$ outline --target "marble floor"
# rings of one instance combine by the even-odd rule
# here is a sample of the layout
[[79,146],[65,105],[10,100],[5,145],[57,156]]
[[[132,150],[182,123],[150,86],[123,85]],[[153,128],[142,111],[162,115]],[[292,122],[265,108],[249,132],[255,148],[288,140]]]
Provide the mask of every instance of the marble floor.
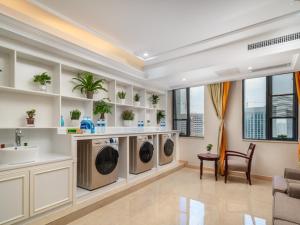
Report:
[[271,187],[271,182],[259,180],[253,180],[253,186],[247,185],[244,179],[234,177],[230,177],[228,183],[225,185],[222,177],[216,183],[212,174],[204,173],[203,180],[199,180],[199,170],[184,168],[147,186],[93,212],[69,224],[72,225],[267,225],[271,225],[272,204]]

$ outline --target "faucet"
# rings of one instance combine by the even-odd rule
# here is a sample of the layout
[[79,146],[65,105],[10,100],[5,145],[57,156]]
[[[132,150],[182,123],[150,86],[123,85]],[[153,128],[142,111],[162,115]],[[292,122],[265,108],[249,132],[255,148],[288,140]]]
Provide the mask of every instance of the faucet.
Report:
[[21,146],[21,142],[22,132],[20,129],[16,129],[15,132],[15,140],[16,146]]

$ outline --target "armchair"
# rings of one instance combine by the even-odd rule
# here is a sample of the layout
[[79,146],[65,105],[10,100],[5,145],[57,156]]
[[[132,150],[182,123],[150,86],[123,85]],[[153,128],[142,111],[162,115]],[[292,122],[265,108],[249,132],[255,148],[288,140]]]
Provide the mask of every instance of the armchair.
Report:
[[225,155],[225,183],[227,183],[228,174],[229,170],[234,171],[245,172],[247,180],[251,186],[251,165],[254,152],[256,145],[252,143],[251,142],[248,148],[247,153],[237,152],[239,151],[226,150]]
[[300,170],[294,169],[285,169],[284,177],[278,176],[273,177],[273,225],[300,225],[300,216],[299,212],[300,206]]

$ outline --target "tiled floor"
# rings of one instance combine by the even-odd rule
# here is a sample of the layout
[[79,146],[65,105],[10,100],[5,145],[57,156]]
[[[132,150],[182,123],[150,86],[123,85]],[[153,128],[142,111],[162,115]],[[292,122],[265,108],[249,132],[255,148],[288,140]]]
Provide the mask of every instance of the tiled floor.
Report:
[[124,197],[79,219],[71,223],[71,225],[205,225],[271,225],[272,200],[271,193],[271,182],[257,180],[253,180],[253,186],[248,186],[243,179],[231,177],[226,185],[221,177],[216,183],[212,174],[204,174],[203,179],[199,181],[199,171],[192,169],[185,168]]

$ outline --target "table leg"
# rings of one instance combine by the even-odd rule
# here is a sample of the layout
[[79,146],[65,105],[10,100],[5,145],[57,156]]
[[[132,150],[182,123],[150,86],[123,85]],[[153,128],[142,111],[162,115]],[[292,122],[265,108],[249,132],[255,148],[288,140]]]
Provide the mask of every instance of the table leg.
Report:
[[217,178],[218,174],[217,175],[218,171],[218,162],[216,159],[215,164],[215,178],[217,182]]
[[202,179],[203,167],[203,160],[200,160],[200,179]]

